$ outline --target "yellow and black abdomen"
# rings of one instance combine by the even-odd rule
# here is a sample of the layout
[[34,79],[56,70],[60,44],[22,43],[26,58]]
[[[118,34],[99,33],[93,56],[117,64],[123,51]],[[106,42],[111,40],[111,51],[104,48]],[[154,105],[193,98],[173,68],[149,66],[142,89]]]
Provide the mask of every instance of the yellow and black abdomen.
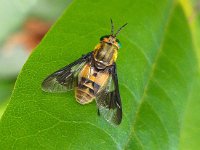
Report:
[[86,104],[91,102],[96,98],[96,94],[102,89],[107,82],[109,77],[109,73],[104,72],[102,71],[98,71],[94,68],[92,67],[88,64],[86,64],[81,71],[78,78],[78,87],[77,85],[75,96],[77,101],[82,104]]

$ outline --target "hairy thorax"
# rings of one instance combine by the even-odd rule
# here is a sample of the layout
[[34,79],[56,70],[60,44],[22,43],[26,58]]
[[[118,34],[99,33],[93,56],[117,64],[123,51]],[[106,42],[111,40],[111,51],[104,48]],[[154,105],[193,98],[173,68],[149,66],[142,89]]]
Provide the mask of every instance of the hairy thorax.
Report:
[[117,56],[117,47],[114,45],[103,42],[99,44],[95,47],[94,55],[95,65],[98,69],[104,69],[108,66],[112,65],[116,60]]

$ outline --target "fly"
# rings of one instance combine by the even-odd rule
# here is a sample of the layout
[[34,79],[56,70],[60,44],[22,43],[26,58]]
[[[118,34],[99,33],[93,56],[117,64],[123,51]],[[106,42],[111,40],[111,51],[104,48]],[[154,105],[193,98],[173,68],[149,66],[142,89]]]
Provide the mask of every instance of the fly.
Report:
[[122,26],[118,29],[116,33],[114,33],[114,25],[111,19],[111,34],[109,35],[102,36],[99,43],[96,46],[93,51],[83,56],[77,60],[50,75],[43,81],[42,86],[42,90],[46,92],[56,93],[57,92],[65,92],[70,90],[75,89],[75,97],[77,102],[83,105],[90,103],[95,99],[98,109],[98,114],[103,116],[106,120],[112,124],[119,125],[122,119],[122,107],[119,89],[118,85],[118,81],[116,63],[115,63],[117,58],[118,52],[121,46],[120,41],[116,37],[119,33],[127,24],[127,23]]

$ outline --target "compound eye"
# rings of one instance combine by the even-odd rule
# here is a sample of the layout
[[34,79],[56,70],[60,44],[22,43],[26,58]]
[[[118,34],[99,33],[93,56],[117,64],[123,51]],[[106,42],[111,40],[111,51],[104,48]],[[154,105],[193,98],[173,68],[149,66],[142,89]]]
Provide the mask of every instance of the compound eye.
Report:
[[116,41],[120,49],[122,47],[121,43],[117,38]]
[[105,35],[101,37],[100,40],[101,42],[102,40],[103,42],[104,38],[109,38],[109,35]]

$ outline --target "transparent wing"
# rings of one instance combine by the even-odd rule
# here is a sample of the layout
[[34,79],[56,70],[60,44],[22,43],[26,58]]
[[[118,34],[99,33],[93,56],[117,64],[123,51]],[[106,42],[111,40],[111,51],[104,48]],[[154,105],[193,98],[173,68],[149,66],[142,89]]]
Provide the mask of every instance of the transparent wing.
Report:
[[90,61],[92,53],[91,52],[86,55],[85,55],[74,62],[59,70],[50,75],[43,81],[42,86],[42,90],[46,92],[50,92],[54,93],[59,92],[65,92],[73,89],[77,84],[77,77],[79,73],[85,64],[89,61]]
[[121,123],[122,117],[122,108],[120,94],[119,95],[118,81],[116,71],[116,66],[115,64],[111,70],[111,74],[107,84],[105,88],[97,94],[96,98],[96,102],[99,110],[100,115],[102,115],[106,120],[112,124],[117,125],[118,125]]

